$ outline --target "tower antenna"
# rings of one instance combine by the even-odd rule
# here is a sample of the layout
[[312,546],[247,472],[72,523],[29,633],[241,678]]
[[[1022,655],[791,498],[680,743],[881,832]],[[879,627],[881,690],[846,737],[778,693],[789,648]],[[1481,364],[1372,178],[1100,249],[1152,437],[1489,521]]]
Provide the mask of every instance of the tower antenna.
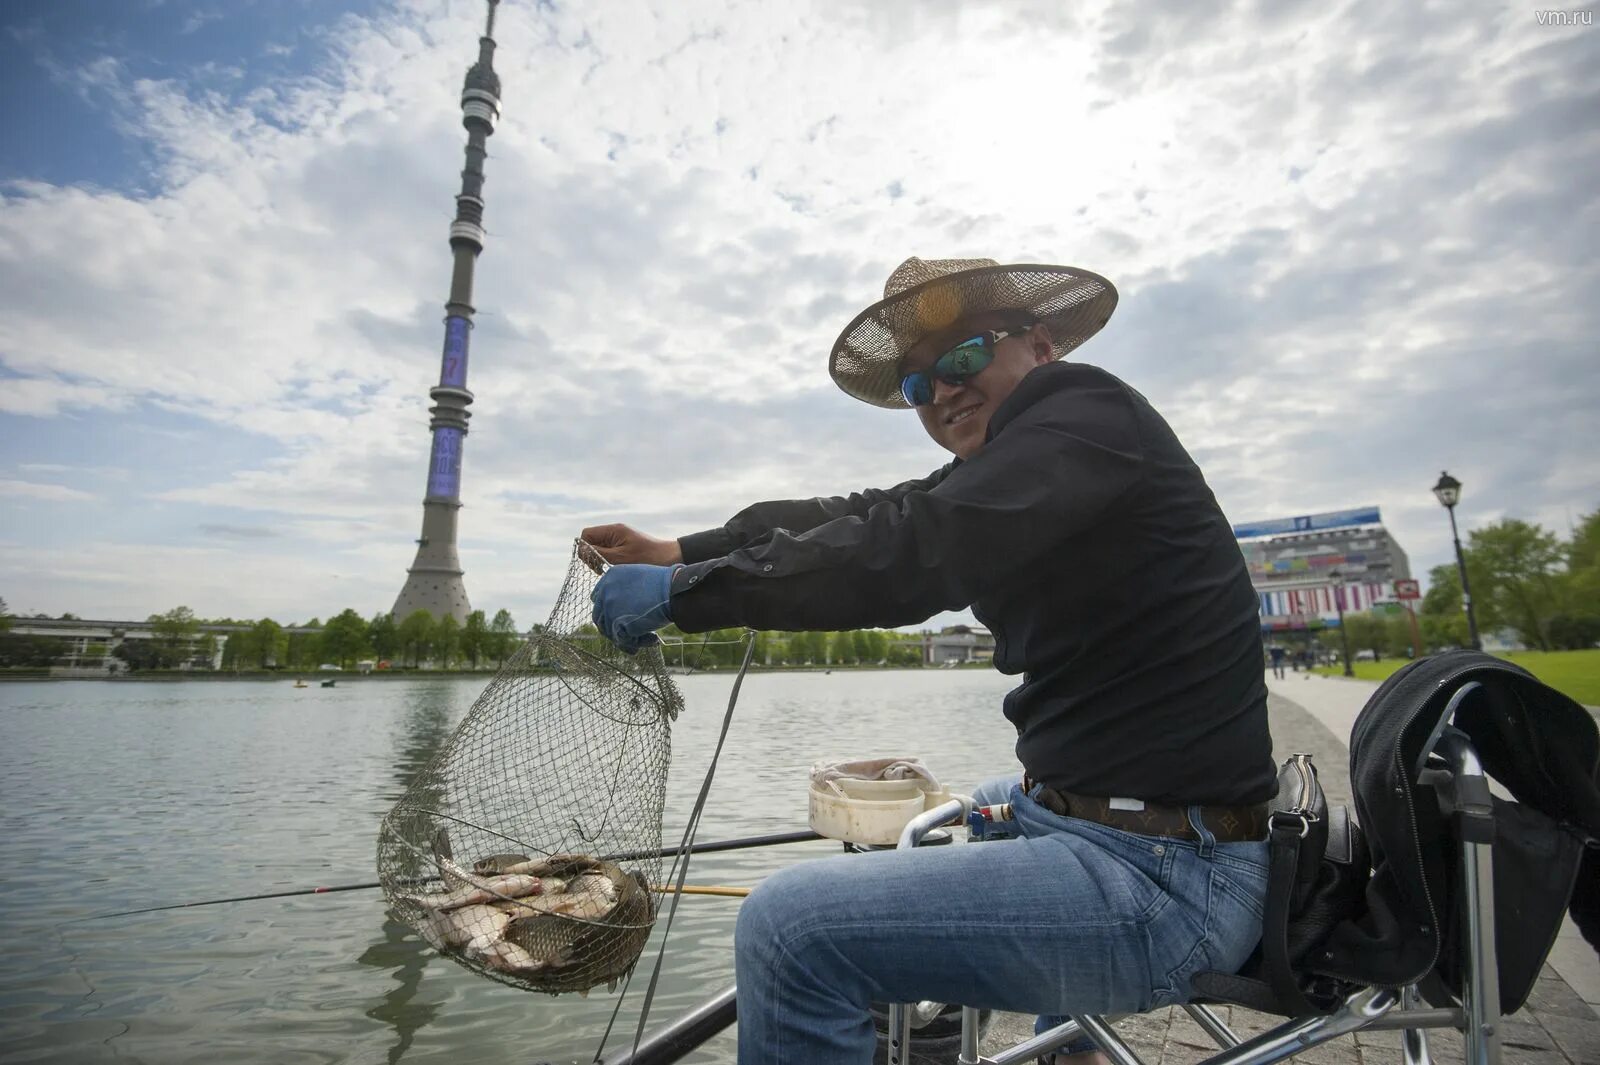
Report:
[[469,343],[475,309],[472,303],[475,263],[485,244],[483,184],[487,142],[500,115],[500,81],[492,66],[495,43],[492,36],[497,0],[488,0],[488,17],[477,60],[467,71],[461,97],[462,121],[468,135],[460,194],[456,198],[456,213],[448,234],[454,264],[447,304],[440,382],[429,393],[434,405],[430,408],[432,441],[421,532],[417,552],[391,614],[399,621],[421,609],[440,619],[448,615],[463,623],[471,610],[457,548],[462,456],[473,395],[466,387]]

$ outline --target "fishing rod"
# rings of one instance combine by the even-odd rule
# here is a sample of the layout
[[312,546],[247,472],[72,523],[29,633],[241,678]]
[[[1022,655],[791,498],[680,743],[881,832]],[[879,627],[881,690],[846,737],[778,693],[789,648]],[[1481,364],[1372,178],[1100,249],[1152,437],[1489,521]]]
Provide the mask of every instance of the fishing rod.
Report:
[[743,887],[719,885],[652,885],[650,891],[658,893],[674,893],[686,895],[698,895],[740,898],[748,897],[753,889],[749,887]]
[[[209,906],[238,902],[375,889],[382,886],[381,882],[328,886],[170,904],[89,916],[75,920],[90,921],[179,909]],[[811,830],[800,831],[694,844],[687,849],[692,854],[728,851],[817,840],[825,838]],[[680,855],[685,848],[677,847],[659,851],[636,851],[602,856],[603,861],[634,861],[658,855],[663,857]],[[697,889],[698,894],[723,893]]]

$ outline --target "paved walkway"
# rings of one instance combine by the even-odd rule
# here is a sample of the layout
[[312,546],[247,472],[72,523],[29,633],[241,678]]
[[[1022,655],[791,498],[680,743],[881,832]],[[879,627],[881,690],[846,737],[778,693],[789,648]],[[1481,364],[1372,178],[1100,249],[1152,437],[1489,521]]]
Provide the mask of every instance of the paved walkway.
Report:
[[[1600,1065],[1600,961],[1568,921],[1524,1009],[1502,1022],[1503,1061],[1508,1065]],[[1276,759],[1298,752],[1312,753],[1330,803],[1350,803],[1347,740],[1356,716],[1377,687],[1376,683],[1291,673],[1282,682],[1268,677]],[[1149,1065],[1192,1065],[1217,1052],[1214,1042],[1179,1008],[1119,1020],[1116,1028]],[[1294,1059],[1316,1065],[1368,1065],[1401,1061],[1398,1033],[1361,1033],[1321,1046]],[[983,1050],[990,1054],[1032,1035],[1032,1018],[1009,1014],[997,1016]],[[1246,1037],[1281,1023],[1282,1019],[1237,1008],[1218,1010],[1235,1031]],[[1428,1033],[1434,1062],[1463,1062],[1463,1047],[1459,1032],[1435,1030]]]

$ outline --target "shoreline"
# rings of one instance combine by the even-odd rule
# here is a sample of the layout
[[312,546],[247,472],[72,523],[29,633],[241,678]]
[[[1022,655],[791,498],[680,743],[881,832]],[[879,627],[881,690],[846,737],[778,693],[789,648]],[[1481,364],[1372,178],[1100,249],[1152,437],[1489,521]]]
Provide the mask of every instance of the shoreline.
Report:
[[[481,670],[387,670],[368,673],[321,671],[236,672],[214,671],[140,671],[117,674],[68,676],[19,673],[14,674],[0,673],[0,683],[84,681],[98,683],[198,682],[203,683],[226,682],[291,683],[300,679],[308,687],[320,687],[322,681],[352,682],[447,679],[492,679],[500,673],[498,669]],[[901,666],[751,666],[749,673],[778,673],[957,672],[994,669],[990,663],[953,667]],[[723,669],[700,669],[687,672],[668,671],[669,676],[678,677],[696,675],[735,675],[738,671],[732,667]]]

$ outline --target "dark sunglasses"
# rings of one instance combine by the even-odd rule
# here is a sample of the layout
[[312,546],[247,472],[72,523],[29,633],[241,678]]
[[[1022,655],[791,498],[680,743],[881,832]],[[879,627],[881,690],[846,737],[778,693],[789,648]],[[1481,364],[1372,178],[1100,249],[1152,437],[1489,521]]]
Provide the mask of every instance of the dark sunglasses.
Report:
[[957,387],[988,367],[993,360],[997,343],[1009,337],[1026,335],[1030,327],[1005,331],[987,331],[966,339],[938,357],[930,367],[903,375],[900,384],[901,394],[908,404],[916,408],[933,402],[935,379]]

